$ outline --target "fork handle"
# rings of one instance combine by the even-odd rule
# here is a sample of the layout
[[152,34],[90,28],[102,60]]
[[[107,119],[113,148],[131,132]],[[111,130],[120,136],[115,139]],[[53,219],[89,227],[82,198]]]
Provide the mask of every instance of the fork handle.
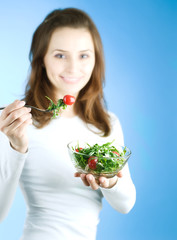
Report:
[[27,105],[23,106],[29,108],[31,108],[37,110],[41,112],[50,112],[50,110],[39,109],[39,108],[33,106]]
[[[46,110],[40,109],[36,107],[28,105],[24,105],[24,107],[30,108],[43,112],[50,112],[52,110]],[[0,110],[2,110],[6,108],[7,107],[0,107]]]

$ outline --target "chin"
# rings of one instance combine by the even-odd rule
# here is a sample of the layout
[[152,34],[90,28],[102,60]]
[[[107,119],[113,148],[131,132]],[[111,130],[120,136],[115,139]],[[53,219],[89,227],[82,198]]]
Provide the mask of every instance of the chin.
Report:
[[85,87],[85,85],[80,87],[72,85],[73,86],[68,86],[65,88],[64,88],[63,92],[64,92],[69,95],[77,96],[81,90]]

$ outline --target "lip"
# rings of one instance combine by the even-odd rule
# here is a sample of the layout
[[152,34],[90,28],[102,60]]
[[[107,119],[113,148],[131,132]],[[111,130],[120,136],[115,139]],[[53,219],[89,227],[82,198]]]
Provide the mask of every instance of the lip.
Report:
[[64,82],[72,84],[76,83],[80,81],[82,77],[70,77],[60,76]]

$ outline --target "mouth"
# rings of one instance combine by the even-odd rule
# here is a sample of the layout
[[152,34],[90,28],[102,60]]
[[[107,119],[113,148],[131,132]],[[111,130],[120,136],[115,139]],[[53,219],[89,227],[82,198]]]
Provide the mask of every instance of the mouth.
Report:
[[63,81],[67,83],[73,84],[78,83],[81,79],[83,77],[70,77],[60,76]]

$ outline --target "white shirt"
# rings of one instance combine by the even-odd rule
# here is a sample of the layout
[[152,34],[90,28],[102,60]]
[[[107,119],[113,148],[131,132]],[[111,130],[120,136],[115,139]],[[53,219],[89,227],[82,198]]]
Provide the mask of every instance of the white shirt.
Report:
[[[2,221],[8,213],[14,197],[16,189],[19,183],[25,199],[27,207],[27,215],[21,240],[37,240],[41,239],[46,240],[92,240],[96,239],[96,231],[99,220],[99,214],[102,207],[102,198],[104,197],[114,209],[122,213],[126,213],[130,211],[135,203],[136,193],[135,188],[130,176],[128,165],[127,163],[123,169],[123,177],[119,179],[117,183],[113,188],[109,189],[100,188],[95,191],[83,184],[80,178],[75,178],[74,174],[76,171],[71,162],[67,149],[67,145],[70,141],[79,139],[88,142],[99,143],[100,139],[106,142],[116,139],[115,144],[124,145],[122,130],[119,121],[115,115],[111,113],[112,125],[112,132],[109,137],[103,138],[89,130],[86,124],[78,117],[68,118],[60,117],[51,121],[49,125],[39,130],[33,126],[29,126],[28,132],[29,138],[29,147],[27,153],[23,154],[16,151],[10,147],[7,137],[0,131],[0,220]],[[95,127],[89,125],[93,130],[98,131]]]

